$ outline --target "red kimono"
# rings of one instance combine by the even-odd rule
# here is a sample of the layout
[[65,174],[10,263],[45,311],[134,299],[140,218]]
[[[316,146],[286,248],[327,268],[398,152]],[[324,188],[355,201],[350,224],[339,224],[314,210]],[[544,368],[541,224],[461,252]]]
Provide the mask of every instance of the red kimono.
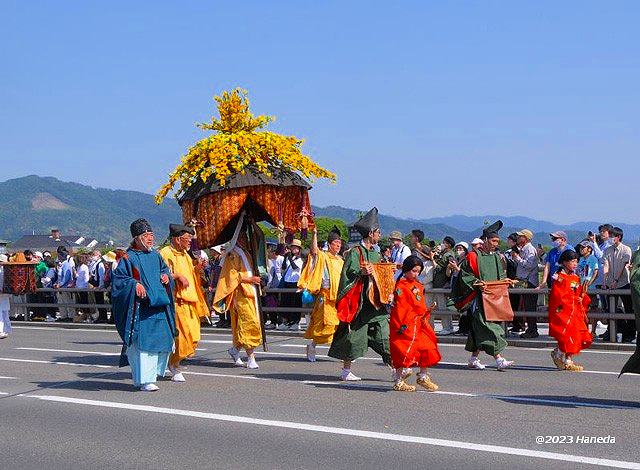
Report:
[[418,366],[428,367],[436,364],[442,359],[437,347],[437,338],[429,322],[430,311],[426,305],[423,285],[417,281],[410,281],[402,276],[395,285],[394,300],[390,318],[390,347],[392,363],[394,368]]
[[583,291],[579,276],[558,272],[558,279],[553,282],[549,298],[549,334],[557,340],[559,350],[566,354],[573,355],[590,346],[592,342],[592,336],[588,328],[586,318],[589,305],[591,301],[587,293]]

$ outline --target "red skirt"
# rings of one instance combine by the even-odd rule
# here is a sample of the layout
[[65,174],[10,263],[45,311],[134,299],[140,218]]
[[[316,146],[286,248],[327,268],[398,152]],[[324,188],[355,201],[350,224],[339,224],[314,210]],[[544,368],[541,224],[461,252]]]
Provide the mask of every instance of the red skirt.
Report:
[[424,368],[433,366],[439,363],[441,358],[437,345],[437,338],[431,326],[428,322],[428,316],[416,319],[414,323],[401,333],[397,331],[391,331],[390,336],[390,348],[392,363],[394,368],[419,366]]

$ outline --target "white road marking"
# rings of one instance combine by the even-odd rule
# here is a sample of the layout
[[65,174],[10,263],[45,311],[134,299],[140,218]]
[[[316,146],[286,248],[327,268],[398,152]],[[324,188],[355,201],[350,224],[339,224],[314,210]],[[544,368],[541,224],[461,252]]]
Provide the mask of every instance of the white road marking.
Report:
[[[587,349],[583,349],[580,354],[601,354],[620,355],[624,355],[628,356],[634,353],[631,351],[609,350]],[[508,347],[512,348],[517,351],[521,351],[548,352],[553,350],[555,348],[547,347],[536,348],[534,347],[510,346]],[[438,343],[438,347],[449,347],[464,348],[466,344],[456,343]]]
[[[20,350],[24,350],[48,352],[70,353],[79,354],[90,354],[104,356],[120,356],[120,353],[110,353],[94,351],[69,350],[61,349],[35,348],[25,347],[14,348]],[[522,370],[541,371],[554,372],[555,368],[548,366],[537,366],[515,365],[512,370]],[[275,352],[254,351],[258,355],[266,355],[292,357],[299,357],[306,358],[306,354]],[[594,374],[618,376],[620,372],[604,371],[584,370],[580,374]],[[441,361],[439,364],[466,367],[468,363],[451,362]],[[363,357],[356,360],[381,361],[381,358],[371,357]],[[327,359],[333,361],[338,361],[326,355],[316,355],[317,358]],[[488,369],[496,369],[492,366],[487,366]],[[640,376],[637,374],[631,374],[629,375]],[[214,341],[205,341],[210,343]],[[205,349],[196,349],[199,350],[207,350]]]
[[0,358],[0,361],[17,362],[27,363],[46,364],[64,365],[84,367],[105,368],[112,368],[115,366],[103,365],[91,364],[87,364],[68,362],[58,361],[36,360],[32,360],[12,358]]
[[[615,409],[625,408],[637,410],[639,407],[624,405],[606,404],[595,402],[584,402],[564,400],[539,399],[535,398],[503,395],[482,394],[448,391],[426,392],[424,393],[447,395],[474,398],[497,399],[507,401],[513,401],[556,405],[585,406],[596,408]],[[297,383],[308,385],[327,385],[338,386],[346,388],[363,389],[373,389],[387,391],[391,391],[391,385],[381,385],[364,383],[340,382],[336,376],[336,381],[325,381],[278,379],[264,378],[257,375],[210,373],[190,371],[186,370],[184,374],[188,375],[223,378],[229,378],[245,380],[258,380],[282,382]],[[85,367],[108,368],[113,369],[117,366],[75,363],[71,362],[18,359],[15,358],[0,358],[0,361],[8,361],[30,363],[62,365]]]
[[37,351],[48,352],[72,353],[79,354],[89,354],[103,356],[120,356],[119,352],[115,352],[111,353],[107,352],[89,351],[73,350],[58,349],[40,348],[23,347],[19,347],[14,349],[19,350]]
[[50,327],[45,327],[23,326],[15,326],[12,324],[12,329],[38,330],[43,331],[62,331],[71,332],[76,331],[91,332],[108,333],[112,333],[117,334],[117,330],[113,329],[107,329],[99,328],[101,329],[93,328],[72,328]]
[[610,467],[640,470],[640,463],[636,462],[624,461],[526,449],[511,447],[490,445],[443,439],[343,428],[288,421],[262,419],[245,416],[237,416],[170,408],[115,402],[94,400],[48,395],[18,395],[22,397],[51,402],[154,413],[219,421],[264,426],[274,428],[287,429],[378,440],[419,444],[423,445],[507,455],[528,458],[536,458],[555,461],[560,461]]
[[[553,372],[557,370],[557,368],[550,366],[537,366],[519,365],[515,365],[510,368],[516,370],[546,371]],[[580,374],[594,374],[615,375],[615,376],[619,375],[619,372],[602,371],[584,370]],[[467,365],[467,362],[462,363],[441,361],[439,364],[448,365],[464,366],[466,369]],[[487,366],[488,369],[495,369],[495,366]]]
[[263,378],[258,376],[246,375],[234,375],[228,374],[208,373],[198,372],[184,371],[183,373],[187,375],[206,376],[212,377],[233,378],[239,379],[260,380],[275,380],[271,379]]
[[[425,390],[418,389],[416,392],[421,393],[426,393],[432,395],[446,395],[473,398],[484,398],[531,403],[551,404],[555,405],[586,406],[594,408],[611,409],[626,409],[639,410],[640,406],[627,405],[623,404],[618,405],[584,401],[583,402],[566,400],[540,399],[532,397],[523,397],[503,395],[466,393],[462,392],[444,391],[429,392]],[[353,382],[340,382],[303,380],[302,383],[313,385],[336,385],[347,388],[362,389],[373,389],[387,391],[392,391],[391,385],[385,386],[382,385]]]
[[5,392],[0,392],[0,395],[9,395],[9,393]]
[[[60,331],[71,332],[76,331],[105,333],[118,334],[115,329],[76,328],[45,327],[25,326],[12,326],[11,328],[18,329],[48,331]],[[580,354],[594,354],[631,355],[634,351],[605,350],[585,349]],[[540,348],[530,347],[510,346],[517,350],[538,351],[543,351],[548,352],[554,348]],[[451,347],[464,348],[465,344],[451,343],[439,343],[438,347]],[[230,337],[229,333],[201,333],[201,336],[213,336]],[[233,342],[229,339],[228,341],[204,340],[200,342],[206,342],[222,344],[230,344]],[[281,337],[287,339],[301,339],[300,335],[291,337],[282,335],[274,336],[275,338]],[[294,347],[303,347],[306,345],[286,345],[282,344],[279,346]],[[326,348],[326,346],[316,346],[322,348]],[[278,344],[271,344],[272,347]]]
[[13,380],[17,380],[17,378],[15,377],[4,376],[0,376],[0,379]]

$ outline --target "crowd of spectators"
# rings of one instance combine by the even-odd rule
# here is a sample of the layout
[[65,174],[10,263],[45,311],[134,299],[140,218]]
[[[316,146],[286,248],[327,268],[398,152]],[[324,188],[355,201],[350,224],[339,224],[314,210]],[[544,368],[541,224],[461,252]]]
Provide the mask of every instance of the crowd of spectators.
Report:
[[[564,231],[558,231],[548,234],[553,247],[546,253],[541,244],[533,246],[533,231],[526,229],[507,235],[501,254],[507,277],[518,281],[517,287],[531,289],[531,294],[510,294],[513,311],[532,312],[527,318],[516,317],[510,326],[510,333],[528,339],[539,337],[537,310],[543,306],[544,296],[535,293],[535,289],[551,285],[553,275],[559,268],[558,259],[565,250],[575,250],[580,257],[578,272],[587,289],[630,289],[629,275],[632,249],[623,243],[623,229],[603,223],[596,234],[590,232],[573,246]],[[14,296],[11,314],[14,320],[24,320],[31,311],[30,320],[37,321],[108,323],[112,321],[109,312],[109,290],[112,272],[124,251],[120,249],[103,254],[98,251],[73,255],[61,246],[55,253],[26,251],[13,255],[35,263],[36,278],[39,292],[22,297]],[[427,242],[423,231],[415,229],[406,238],[398,231],[390,232],[387,243],[379,246],[382,260],[400,266],[409,255],[417,255],[425,263],[420,279],[428,291],[433,288],[449,290],[454,286],[461,266],[470,250],[478,248],[483,240],[457,241],[446,235],[439,244],[432,240]],[[263,306],[267,308],[265,328],[294,331],[300,330],[302,299],[301,292],[271,292],[277,288],[295,289],[306,259],[300,239],[287,244],[268,243],[267,278],[264,286],[271,290],[263,299]],[[205,250],[192,251],[210,302],[220,274],[224,245]],[[612,304],[618,313],[633,313],[630,295],[592,295],[592,308],[608,312]],[[467,335],[470,320],[464,311],[454,315],[443,315],[438,318],[441,324],[438,335]],[[454,310],[447,293],[428,294],[428,302],[438,311]],[[618,320],[615,327],[625,343],[633,341],[635,333],[634,321]],[[221,314],[214,326],[223,328],[230,327],[230,319]],[[606,342],[612,340],[608,331],[599,336]],[[453,318],[459,318],[458,329],[454,330]],[[596,333],[596,324],[592,321],[592,333]],[[343,251],[348,247],[343,242]]]

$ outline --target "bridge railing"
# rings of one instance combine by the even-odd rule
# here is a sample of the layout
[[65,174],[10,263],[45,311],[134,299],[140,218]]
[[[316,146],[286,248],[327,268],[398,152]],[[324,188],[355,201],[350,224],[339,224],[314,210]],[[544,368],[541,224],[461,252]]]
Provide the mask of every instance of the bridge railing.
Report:
[[[69,309],[89,309],[94,311],[99,308],[101,310],[111,308],[108,295],[104,295],[104,303],[95,303],[95,296],[89,296],[90,303],[69,302],[61,303],[57,301],[53,302],[39,301],[25,301],[26,295],[21,296],[11,296],[11,311],[16,313],[16,309],[24,309],[25,320],[30,320],[30,313],[35,309],[56,309],[62,307]],[[593,309],[589,312],[589,319],[608,321],[609,325],[610,338],[615,341],[616,335],[616,320],[634,320],[635,316],[631,313],[617,313],[618,298],[630,295],[630,289],[594,289],[588,293],[594,295],[601,295],[608,298],[609,311]],[[66,292],[75,294],[84,293],[109,293],[109,289],[93,288],[88,289],[70,288],[58,289],[42,288],[37,290],[36,295],[32,294],[27,298],[31,299],[38,294],[48,294]],[[304,315],[311,312],[311,305],[304,305],[300,307],[262,307],[266,313],[280,313],[299,312]],[[549,289],[545,287],[540,289],[528,288],[510,288],[509,293],[514,294],[533,295],[538,296],[548,294]],[[515,311],[514,316],[519,317],[534,317],[548,320],[548,312],[545,306],[535,311]],[[264,293],[276,295],[280,301],[282,294],[289,294],[298,292],[293,288],[267,288]],[[435,317],[452,316],[460,316],[459,312],[450,310],[434,309],[430,314]],[[434,289],[427,289],[424,293],[433,295],[437,294],[450,295],[450,289]]]

